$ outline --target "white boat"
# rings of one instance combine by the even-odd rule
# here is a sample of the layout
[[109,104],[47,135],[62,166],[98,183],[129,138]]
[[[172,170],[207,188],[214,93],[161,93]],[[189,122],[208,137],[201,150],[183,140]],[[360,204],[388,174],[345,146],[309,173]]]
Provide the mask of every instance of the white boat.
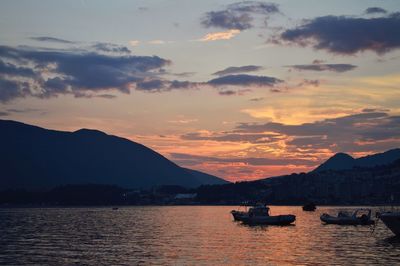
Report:
[[342,211],[339,212],[337,216],[332,216],[328,214],[325,213],[320,216],[320,220],[325,223],[327,224],[348,225],[370,225],[374,224],[374,222],[371,218],[371,209],[358,209],[352,214],[350,214],[346,212]]
[[384,212],[382,213],[378,213],[377,216],[378,218],[382,220],[382,221],[396,236],[400,236],[400,212]]
[[240,211],[232,210],[231,213],[236,221],[240,221],[245,224],[252,225],[288,225],[294,222],[297,216],[293,215],[275,215],[273,216],[269,214],[269,207],[262,205],[257,205],[252,207],[247,211]]

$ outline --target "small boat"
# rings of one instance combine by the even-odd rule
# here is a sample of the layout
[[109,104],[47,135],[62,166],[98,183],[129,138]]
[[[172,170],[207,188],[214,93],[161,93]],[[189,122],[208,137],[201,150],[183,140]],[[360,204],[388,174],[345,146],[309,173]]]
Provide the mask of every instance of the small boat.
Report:
[[377,213],[377,215],[376,215],[396,236],[400,236],[400,212],[392,212],[388,211],[390,212]]
[[231,213],[235,221],[241,221],[241,218],[246,215],[247,215],[247,212],[243,211],[236,210],[232,210]]
[[325,213],[320,216],[321,221],[327,224],[348,225],[370,225],[374,224],[374,220],[371,219],[371,210],[369,209],[357,209],[351,216],[348,212],[340,211],[337,216],[332,216],[328,214]]
[[112,210],[118,210],[120,208],[116,207],[113,207]]
[[239,207],[237,210],[232,210],[231,213],[235,221],[241,221],[241,219],[242,217],[247,215],[248,213],[248,206],[252,206],[247,202],[243,202]]
[[240,221],[245,224],[250,225],[288,225],[294,222],[297,216],[293,215],[277,215],[273,216],[269,214],[269,207],[262,205],[257,205],[250,208],[247,212],[243,211],[230,211],[236,221]]
[[316,205],[313,203],[311,202],[306,204],[302,207],[303,211],[315,211],[316,209]]

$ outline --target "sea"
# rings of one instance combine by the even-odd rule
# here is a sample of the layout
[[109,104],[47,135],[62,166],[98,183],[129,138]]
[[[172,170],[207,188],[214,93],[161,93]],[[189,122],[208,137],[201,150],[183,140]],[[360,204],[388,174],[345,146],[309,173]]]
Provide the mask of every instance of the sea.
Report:
[[296,214],[296,223],[290,226],[247,226],[233,220],[230,213],[234,206],[121,206],[116,210],[111,207],[47,208],[0,208],[0,265],[400,265],[400,241],[380,222],[375,226],[342,226],[322,224],[319,217],[322,213],[336,214],[339,210],[353,210],[358,207],[320,207],[314,212],[303,212],[300,206],[270,206],[272,214]]

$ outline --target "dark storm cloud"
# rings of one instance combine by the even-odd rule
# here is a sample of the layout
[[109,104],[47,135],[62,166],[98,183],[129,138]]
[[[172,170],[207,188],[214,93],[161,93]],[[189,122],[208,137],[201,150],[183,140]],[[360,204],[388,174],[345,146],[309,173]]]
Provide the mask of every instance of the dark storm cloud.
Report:
[[339,73],[349,71],[355,69],[357,66],[350,64],[319,64],[321,63],[315,64],[314,62],[314,64],[294,65],[286,66],[288,67],[295,70],[302,71],[328,71],[337,72]]
[[15,48],[6,46],[0,46],[0,101],[5,102],[19,97],[32,96],[43,98],[55,96],[62,94],[72,94],[76,96],[89,95],[85,92],[94,92],[108,90],[117,90],[124,93],[129,93],[131,85],[156,76],[158,71],[170,63],[170,61],[156,56],[107,55],[81,50],[56,50],[38,49],[26,47],[19,47]]
[[272,3],[267,3],[255,1],[245,1],[243,2],[239,2],[228,5],[225,10],[213,11],[207,12],[204,17],[202,21],[203,26],[208,27],[214,27],[226,29],[234,29],[243,30],[248,29],[253,27],[254,14],[268,16],[275,13],[279,13],[279,9],[277,5]]
[[49,42],[65,44],[74,44],[75,42],[63,39],[52,37],[45,36],[42,36],[38,37],[31,37],[30,39],[37,41],[44,42]]
[[208,82],[209,85],[216,86],[226,85],[239,86],[264,86],[271,87],[279,83],[284,82],[281,80],[273,77],[263,76],[259,76],[243,74],[240,74],[236,75],[228,75],[213,79],[209,81]]
[[100,42],[90,46],[93,48],[98,51],[103,52],[112,53],[129,54],[132,52],[125,46],[123,46],[111,43],[106,43]]
[[305,46],[311,45],[318,50],[325,50],[332,53],[349,55],[368,50],[381,54],[400,48],[400,13],[394,13],[383,17],[365,18],[361,18],[341,16],[328,16],[318,17],[307,21],[303,24],[292,29],[285,30],[280,36],[281,40]]
[[218,71],[212,74],[214,75],[221,76],[232,74],[235,74],[242,73],[258,71],[262,69],[263,68],[261,66],[249,65],[246,66],[234,67],[229,67],[219,71]]
[[365,12],[367,14],[385,14],[388,12],[384,9],[379,7],[370,7],[366,9]]

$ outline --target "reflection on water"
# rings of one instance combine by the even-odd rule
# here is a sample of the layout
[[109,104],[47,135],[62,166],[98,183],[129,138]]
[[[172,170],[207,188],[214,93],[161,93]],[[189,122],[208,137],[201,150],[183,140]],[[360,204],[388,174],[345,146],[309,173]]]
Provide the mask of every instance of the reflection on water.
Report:
[[291,264],[299,265],[320,263],[325,264],[369,264],[392,265],[400,263],[400,240],[392,237],[391,233],[380,222],[372,236],[370,227],[325,225],[321,224],[318,216],[323,212],[336,212],[336,208],[321,207],[315,212],[303,212],[300,207],[289,207],[271,206],[272,214],[294,213],[297,217],[296,226],[260,226],[252,227],[244,226],[237,222],[233,222],[229,212],[233,207],[219,206],[178,206],[176,207],[123,207],[116,210],[109,208],[86,208],[0,209],[0,265],[20,264],[105,264],[109,265],[124,264],[177,264],[194,265],[205,264],[222,265],[253,264],[268,265]]

